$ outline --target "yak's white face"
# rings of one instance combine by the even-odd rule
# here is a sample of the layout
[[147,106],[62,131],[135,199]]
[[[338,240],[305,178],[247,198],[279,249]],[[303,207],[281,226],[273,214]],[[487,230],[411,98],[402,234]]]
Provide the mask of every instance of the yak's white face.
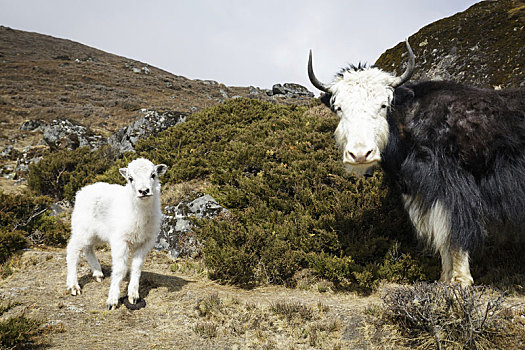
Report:
[[361,70],[352,70],[346,71],[331,84],[328,88],[332,96],[330,101],[332,109],[338,114],[340,121],[335,132],[335,139],[337,145],[343,153],[343,161],[348,170],[357,175],[361,176],[365,174],[367,170],[381,161],[381,153],[387,145],[389,133],[387,118],[387,112],[393,98],[393,89],[391,85],[396,77],[377,68],[366,68]]
[[125,178],[133,193],[141,200],[145,200],[159,194],[160,184],[158,177],[165,173],[167,166],[163,164],[155,165],[150,161],[143,158],[139,158],[129,163],[127,168],[120,168],[119,170],[121,175]]

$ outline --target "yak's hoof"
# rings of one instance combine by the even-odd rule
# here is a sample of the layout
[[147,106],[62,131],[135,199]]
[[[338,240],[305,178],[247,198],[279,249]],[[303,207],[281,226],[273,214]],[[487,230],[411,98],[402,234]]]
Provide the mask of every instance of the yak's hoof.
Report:
[[458,284],[462,287],[469,287],[473,285],[473,281],[472,277],[468,276],[454,276],[451,281],[452,284]]
[[119,301],[117,296],[117,298],[113,297],[109,297],[106,302],[107,309],[110,310],[114,310],[117,308]]
[[93,270],[93,275],[94,279],[98,282],[100,282],[104,279],[104,275],[102,271],[100,270],[95,270],[94,272]]
[[77,284],[73,286],[68,288],[72,296],[80,295],[81,293],[81,289],[79,285]]

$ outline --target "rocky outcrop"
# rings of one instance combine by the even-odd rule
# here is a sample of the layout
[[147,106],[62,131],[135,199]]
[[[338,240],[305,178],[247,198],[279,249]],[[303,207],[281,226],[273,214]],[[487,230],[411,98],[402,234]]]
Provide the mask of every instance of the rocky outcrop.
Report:
[[175,206],[168,206],[164,208],[164,215],[161,227],[161,231],[157,239],[155,248],[159,250],[167,250],[171,257],[175,258],[182,257],[194,257],[200,254],[201,249],[200,244],[192,229],[193,225],[191,221],[192,218],[205,218],[210,219],[229,212],[228,210],[219,205],[210,195],[204,195],[190,202],[182,202]]
[[16,166],[15,171],[17,180],[23,180],[29,171],[29,167],[31,164],[35,164],[39,162],[42,158],[46,152],[47,147],[43,146],[37,146],[33,147],[29,146],[23,149],[19,154],[17,158]]
[[146,138],[152,135],[155,135],[164,130],[185,121],[187,113],[172,111],[164,112],[160,113],[156,111],[148,110],[144,110],[145,115],[128,126],[121,129],[108,138],[108,143],[116,152],[119,156],[128,151],[134,151],[134,147],[138,140]]
[[[75,149],[79,147],[88,146],[93,149],[98,148],[106,143],[105,138],[99,135],[96,135],[87,128],[66,119],[54,120],[49,124],[45,125],[43,128],[43,136],[44,140],[52,150],[61,149]],[[24,122],[23,126],[28,122]]]
[[44,121],[31,119],[25,121],[20,125],[19,130],[26,131],[40,131],[45,125]]
[[270,96],[280,96],[293,99],[303,97],[313,98],[314,94],[305,87],[299,84],[291,83],[286,83],[282,85],[280,84],[274,84],[271,91],[270,89],[267,93]]

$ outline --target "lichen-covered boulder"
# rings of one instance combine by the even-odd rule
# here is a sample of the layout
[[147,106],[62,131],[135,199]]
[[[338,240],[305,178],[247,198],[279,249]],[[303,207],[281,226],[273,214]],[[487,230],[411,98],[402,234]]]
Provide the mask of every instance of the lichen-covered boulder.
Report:
[[114,149],[119,156],[128,151],[134,151],[134,147],[138,140],[146,138],[152,135],[155,135],[164,130],[185,121],[187,113],[171,111],[160,113],[156,111],[145,111],[145,115],[129,125],[121,129],[108,138],[108,144]]
[[157,239],[155,248],[159,250],[167,250],[172,258],[183,257],[194,257],[199,255],[201,251],[201,245],[194,233],[191,218],[201,218],[211,219],[229,211],[219,205],[211,195],[204,195],[190,202],[183,201],[176,206],[168,206],[164,208],[164,214],[161,226],[161,231]]

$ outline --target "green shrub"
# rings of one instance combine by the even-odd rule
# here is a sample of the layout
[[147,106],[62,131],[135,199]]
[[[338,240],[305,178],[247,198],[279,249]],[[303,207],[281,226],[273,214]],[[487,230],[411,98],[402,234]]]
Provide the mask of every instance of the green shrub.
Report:
[[44,213],[51,202],[51,198],[44,196],[38,196],[36,197],[26,193],[20,194],[7,194],[0,191],[0,227],[4,227],[12,230],[21,229],[25,230],[34,226],[35,220],[39,217],[39,213]]
[[383,262],[380,266],[378,272],[380,278],[391,282],[404,284],[409,283],[412,281],[423,280],[425,276],[420,265],[416,263],[409,253],[399,253],[399,246],[394,244],[387,254]]
[[0,228],[0,264],[3,264],[13,253],[26,247],[27,242],[25,236],[27,232],[17,230],[13,231],[8,231]]
[[[23,316],[20,316],[7,318],[0,321],[0,349],[11,349],[15,348],[20,349],[28,348],[35,339],[38,336],[43,332],[39,327],[42,322],[38,320]],[[4,307],[0,306],[0,316],[17,304],[12,303]]]
[[28,193],[18,194],[7,194],[0,191],[0,263],[4,263],[13,253],[25,247],[28,241],[40,244],[64,245],[69,237],[69,228],[61,221],[55,217],[49,215],[49,205],[53,200],[45,196],[34,196]]
[[39,240],[33,243],[39,243],[57,246],[64,246],[67,242],[69,235],[69,228],[59,219],[46,213],[46,214],[41,216],[35,223],[34,230],[38,231],[41,236]]
[[[319,276],[330,280],[343,287],[369,288],[393,267],[384,263],[388,253],[394,245],[398,245],[401,255],[414,249],[413,234],[397,193],[391,191],[380,171],[369,179],[357,179],[347,174],[341,165],[339,152],[335,148],[332,135],[337,123],[337,117],[319,107],[314,108],[278,105],[247,99],[235,99],[200,112],[188,118],[187,122],[137,144],[137,156],[144,156],[170,166],[164,180],[167,184],[201,178],[210,184],[206,190],[221,204],[231,210],[230,219],[199,221],[199,234],[204,243],[205,262],[212,278],[243,286],[251,286],[262,283],[293,284],[294,273],[303,268],[311,268]],[[412,268],[419,273],[405,273],[406,280],[422,278],[426,269]],[[405,258],[403,264],[418,266],[422,261]],[[402,268],[411,271],[410,265]],[[116,166],[111,171],[116,174]]]
[[113,157],[109,147],[105,147],[92,151],[87,147],[81,147],[74,150],[62,150],[45,156],[40,162],[31,165],[28,176],[28,184],[30,188],[40,195],[47,195],[59,200],[65,199],[72,200],[79,189],[88,184],[95,182],[96,175],[105,172],[113,163]]

